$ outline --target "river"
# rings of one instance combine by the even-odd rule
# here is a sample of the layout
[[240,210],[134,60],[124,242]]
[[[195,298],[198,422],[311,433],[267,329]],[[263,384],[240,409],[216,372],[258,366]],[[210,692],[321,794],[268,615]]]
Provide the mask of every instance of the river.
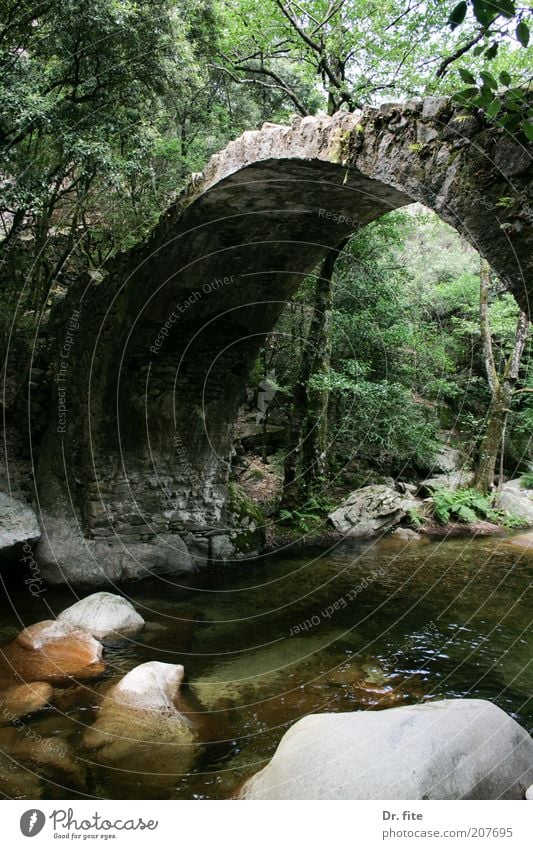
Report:
[[[277,553],[257,563],[222,573],[145,580],[119,589],[137,606],[148,626],[134,641],[106,645],[107,673],[86,691],[64,688],[58,695],[57,706],[24,721],[37,733],[67,742],[80,767],[67,776],[59,764],[28,764],[12,778],[8,762],[0,769],[0,788],[6,796],[32,797],[37,787],[43,798],[225,798],[232,795],[243,780],[268,762],[286,728],[309,712],[370,710],[447,697],[490,698],[530,731],[533,725],[532,686],[531,581],[533,555],[494,537],[405,544],[390,540],[342,545],[329,552],[309,550],[292,557]],[[93,720],[101,687],[148,659],[184,664],[188,682],[184,692],[196,710],[204,711],[204,739],[193,770],[183,775],[157,776],[136,772],[134,760],[128,772],[101,765],[80,743],[84,727]],[[24,625],[54,616],[75,600],[67,588],[50,588],[37,600],[17,584],[7,587],[1,630],[2,641],[12,638]]]

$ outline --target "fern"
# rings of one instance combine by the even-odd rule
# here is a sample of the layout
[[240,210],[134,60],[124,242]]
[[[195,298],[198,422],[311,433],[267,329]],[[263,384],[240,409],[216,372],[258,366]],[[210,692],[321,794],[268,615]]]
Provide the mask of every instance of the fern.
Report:
[[439,523],[446,524],[453,519],[468,523],[481,519],[499,522],[503,520],[503,514],[492,507],[492,501],[490,496],[484,496],[476,490],[470,488],[466,489],[454,490],[443,488],[437,488],[433,493],[433,515]]

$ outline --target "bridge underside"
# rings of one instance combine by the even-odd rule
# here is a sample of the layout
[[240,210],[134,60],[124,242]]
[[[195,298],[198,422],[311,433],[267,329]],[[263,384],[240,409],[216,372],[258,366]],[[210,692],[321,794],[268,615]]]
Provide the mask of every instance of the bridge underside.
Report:
[[[213,160],[143,244],[110,262],[100,283],[88,278],[74,289],[54,317],[58,340],[67,332],[73,315],[79,312],[66,364],[58,357],[57,369],[63,380],[40,451],[37,484],[44,531],[38,553],[49,580],[97,583],[114,582],[152,572],[175,574],[215,561],[236,557],[255,546],[251,519],[240,516],[226,498],[233,423],[251,367],[264,338],[305,275],[349,234],[391,210],[419,199],[453,224],[485,255],[525,304],[524,258],[531,243],[531,226],[523,200],[527,162],[514,150],[514,174],[505,175],[481,145],[493,145],[482,127],[475,144],[461,135],[444,137],[454,114],[446,100],[439,109],[424,121],[420,110],[404,124],[394,149],[393,132],[382,115],[328,119],[250,133]],[[496,206],[502,196],[512,197],[514,205]]]

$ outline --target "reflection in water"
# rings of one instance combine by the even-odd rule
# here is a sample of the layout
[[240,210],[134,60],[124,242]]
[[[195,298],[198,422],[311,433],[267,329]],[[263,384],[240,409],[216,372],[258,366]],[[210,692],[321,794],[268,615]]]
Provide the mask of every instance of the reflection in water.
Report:
[[[24,721],[21,728],[0,728],[0,745],[5,754],[0,765],[0,788],[7,796],[63,798],[89,795],[110,798],[223,798],[231,795],[242,781],[268,761],[287,727],[309,712],[371,710],[444,697],[481,697],[493,700],[525,726],[531,728],[531,683],[530,580],[533,557],[494,539],[456,540],[427,544],[357,543],[328,553],[308,551],[297,557],[271,556],[260,564],[221,574],[146,581],[123,588],[148,623],[144,632],[132,641],[106,645],[107,670],[102,681],[89,685],[75,685],[54,691],[54,708]],[[143,752],[132,758],[131,766],[117,769],[98,761],[98,754],[82,745],[83,730],[94,721],[103,689],[133,667],[150,659],[185,665],[188,681],[184,697],[204,740],[189,774],[180,775],[169,767],[176,755],[161,743],[161,775],[135,770]],[[12,597],[3,618],[2,639],[11,638],[24,625],[52,616],[74,601],[66,589],[50,589],[38,600],[19,589]],[[31,747],[28,736],[30,731],[42,740]]]

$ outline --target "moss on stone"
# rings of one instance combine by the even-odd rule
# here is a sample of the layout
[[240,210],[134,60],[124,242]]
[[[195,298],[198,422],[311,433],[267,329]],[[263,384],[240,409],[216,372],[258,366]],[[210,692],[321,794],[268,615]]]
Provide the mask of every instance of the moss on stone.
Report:
[[241,486],[231,481],[228,485],[228,493],[226,505],[229,517],[234,528],[230,534],[230,540],[238,552],[242,554],[255,550],[264,544],[264,535],[265,519],[260,509],[247,495]]

